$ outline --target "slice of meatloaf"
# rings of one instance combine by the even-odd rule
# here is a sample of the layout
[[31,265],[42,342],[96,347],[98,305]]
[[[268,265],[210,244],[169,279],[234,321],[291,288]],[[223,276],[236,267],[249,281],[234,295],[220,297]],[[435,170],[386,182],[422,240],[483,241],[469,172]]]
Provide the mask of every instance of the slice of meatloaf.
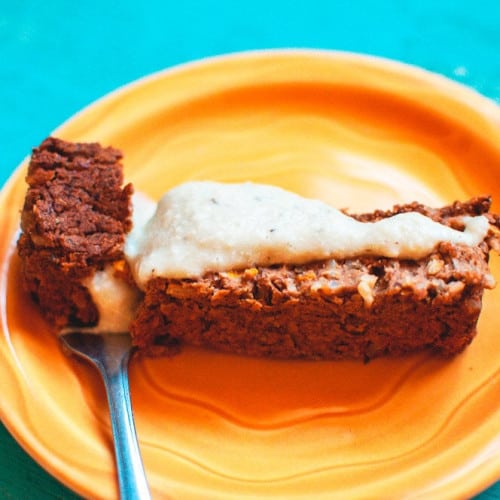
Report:
[[125,235],[131,228],[131,214],[130,197],[133,189],[130,184],[123,187],[123,170],[120,161],[122,157],[121,152],[112,148],[104,148],[96,143],[85,144],[71,143],[49,137],[38,148],[34,149],[26,177],[28,188],[21,216],[21,226],[22,232],[18,241],[18,252],[21,258],[24,285],[27,290],[40,305],[42,313],[57,327],[73,324],[93,325],[98,321],[98,311],[82,281],[109,263],[118,263],[122,261]]
[[[495,286],[488,268],[489,250],[498,241],[492,230],[500,225],[497,216],[487,215],[493,227],[488,239],[476,247],[443,243],[428,257],[417,261],[370,257],[322,261],[299,266],[285,265],[266,267],[255,267],[239,271],[210,273],[198,279],[174,279],[154,278],[147,285],[145,296],[131,327],[134,344],[144,353],[159,354],[171,351],[173,345],[185,343],[234,353],[281,358],[327,359],[369,359],[383,355],[396,355],[427,349],[449,356],[459,353],[470,343],[476,333],[476,324],[480,313],[483,290]],[[397,206],[392,210],[352,216],[359,220],[370,222],[408,211],[418,211],[438,222],[460,229],[459,216],[488,214],[491,202],[487,196],[464,203],[457,203],[440,209],[433,209],[417,203]]]
[[[500,217],[489,214],[491,199],[481,196],[465,203],[458,202],[438,210],[415,203],[397,206],[392,210],[351,216],[365,222],[380,220],[402,212],[415,211],[456,229],[461,229],[461,215],[486,215],[492,228],[484,241],[475,247],[442,242],[431,255],[418,261],[368,257],[312,262],[307,265],[282,265],[209,273],[196,279],[151,279],[131,327],[134,344],[145,354],[169,353],[181,343],[213,348],[235,353],[282,358],[331,359],[367,359],[386,354],[400,354],[428,348],[448,356],[463,350],[474,337],[484,289],[494,286],[488,267],[489,250],[498,249]],[[67,325],[95,325],[99,319],[98,309],[85,284],[94,273],[110,264],[128,280],[123,248],[126,234],[131,228],[131,185],[124,186],[120,151],[97,144],[75,144],[50,137],[34,150],[27,174],[28,189],[21,217],[21,235],[18,242],[24,285],[39,304],[44,315],[59,329]]]

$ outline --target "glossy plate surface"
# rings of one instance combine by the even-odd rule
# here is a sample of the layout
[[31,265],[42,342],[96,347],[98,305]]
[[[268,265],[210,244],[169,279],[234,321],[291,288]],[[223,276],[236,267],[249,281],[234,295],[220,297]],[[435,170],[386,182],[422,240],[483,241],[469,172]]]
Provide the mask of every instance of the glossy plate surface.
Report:
[[[403,497],[440,498],[474,494],[500,478],[500,360],[499,288],[486,292],[478,337],[462,356],[446,361],[422,355],[396,360],[382,359],[369,363],[297,362],[259,360],[188,349],[175,358],[132,362],[131,385],[138,433],[148,477],[155,497],[222,498],[248,496]],[[106,96],[65,123],[55,134],[69,140],[96,141],[123,149],[126,175],[138,190],[157,198],[168,188],[188,179],[268,182],[352,210],[384,209],[395,203],[415,200],[437,205],[483,193],[493,194],[495,211],[500,212],[500,108],[473,92],[438,76],[390,61],[339,53],[286,51],[242,54],[199,62],[156,74]],[[24,192],[25,165],[20,166],[4,189],[0,201],[1,316],[2,328],[0,339],[1,418],[16,438],[39,463],[65,483],[86,497],[109,498],[117,494],[111,443],[104,393],[92,369],[63,355],[55,337],[18,285],[18,261],[13,251]],[[499,257],[491,258],[493,273],[500,279]]]

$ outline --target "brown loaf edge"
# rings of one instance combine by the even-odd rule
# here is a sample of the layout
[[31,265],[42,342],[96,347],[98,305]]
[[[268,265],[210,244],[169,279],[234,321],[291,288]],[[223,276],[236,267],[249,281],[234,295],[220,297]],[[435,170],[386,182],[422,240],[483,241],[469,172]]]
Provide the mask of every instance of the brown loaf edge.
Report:
[[428,349],[446,357],[462,352],[476,334],[476,325],[481,309],[483,290],[495,286],[488,267],[489,250],[497,241],[498,216],[488,214],[492,200],[486,196],[435,209],[417,203],[395,206],[392,210],[352,216],[361,221],[370,222],[408,211],[418,211],[438,222],[460,229],[459,216],[486,214],[492,226],[488,239],[476,247],[443,243],[428,257],[417,261],[370,257],[314,262],[308,265],[259,267],[229,272],[210,273],[198,279],[152,279],[147,285],[144,299],[131,326],[134,343],[141,352],[152,355],[169,353],[182,343],[239,354],[291,359],[352,359],[365,360],[384,355],[398,355]]
[[51,323],[60,328],[70,324],[92,325],[98,321],[98,311],[82,281],[111,262],[119,274],[123,267],[123,248],[125,235],[131,228],[131,214],[130,197],[132,193],[132,185],[123,186],[123,169],[120,162],[122,155],[118,149],[101,147],[98,143],[72,143],[50,137],[33,151],[26,178],[28,188],[21,214],[21,234],[17,244],[21,265],[24,287],[39,304],[42,312]]

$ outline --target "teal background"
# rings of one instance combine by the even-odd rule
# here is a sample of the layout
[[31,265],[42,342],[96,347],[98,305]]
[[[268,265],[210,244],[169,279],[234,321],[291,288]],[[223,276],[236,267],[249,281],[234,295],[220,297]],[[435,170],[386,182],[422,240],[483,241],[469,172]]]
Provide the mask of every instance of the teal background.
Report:
[[[0,0],[0,185],[4,183],[23,158],[56,127],[78,110],[115,88],[149,73],[177,64],[213,55],[255,49],[295,47],[346,50],[387,57],[417,65],[461,82],[500,104],[500,0],[454,1],[415,0],[369,1],[237,1],[128,1]],[[47,474],[23,452],[4,428],[0,426],[0,498],[72,498],[72,494]],[[482,500],[500,499],[500,482],[477,497]]]

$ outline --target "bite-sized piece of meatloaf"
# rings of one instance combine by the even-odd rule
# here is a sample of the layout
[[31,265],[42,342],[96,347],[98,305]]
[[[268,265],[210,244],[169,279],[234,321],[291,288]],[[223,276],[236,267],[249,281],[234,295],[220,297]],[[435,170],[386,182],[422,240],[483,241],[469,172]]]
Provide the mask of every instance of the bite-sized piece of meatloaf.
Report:
[[396,355],[427,349],[449,356],[459,353],[470,343],[476,333],[476,324],[480,313],[483,290],[495,286],[487,265],[491,246],[498,242],[493,230],[500,225],[498,217],[488,214],[491,201],[487,196],[435,210],[416,203],[398,206],[392,210],[352,216],[361,221],[370,222],[408,211],[419,212],[443,224],[460,229],[459,216],[485,214],[493,227],[488,238],[478,246],[454,245],[443,241],[429,257],[418,260],[400,260],[370,256],[340,260],[329,260],[297,266],[287,265],[251,268],[239,271],[209,273],[198,279],[174,279],[154,278],[147,284],[145,295],[131,328],[134,343],[143,353],[158,354],[171,351],[173,345],[183,343],[236,353],[283,358],[326,359],[369,359],[383,355]]
[[18,241],[18,251],[21,258],[24,286],[40,305],[42,312],[52,324],[61,327],[71,324],[94,325],[98,319],[97,309],[82,281],[109,263],[122,264],[125,234],[131,229],[131,214],[130,197],[133,189],[130,184],[123,187],[123,169],[120,161],[122,157],[121,152],[111,147],[105,148],[96,143],[79,144],[66,142],[59,139],[49,138],[33,151],[26,178],[28,188],[21,216],[21,235]]

